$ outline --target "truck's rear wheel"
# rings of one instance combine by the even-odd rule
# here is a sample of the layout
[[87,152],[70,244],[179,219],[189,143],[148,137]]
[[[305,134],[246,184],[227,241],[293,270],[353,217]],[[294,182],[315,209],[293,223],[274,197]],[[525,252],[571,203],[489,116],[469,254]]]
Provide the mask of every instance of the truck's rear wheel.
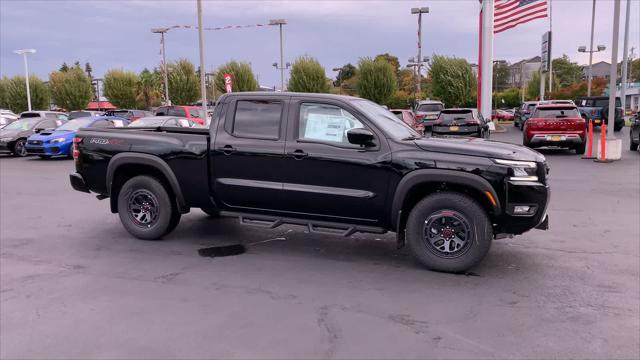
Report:
[[492,230],[488,215],[474,200],[464,194],[449,192],[441,192],[426,197],[422,200],[412,209],[407,222],[406,233],[407,241],[414,257],[429,269],[448,272],[462,272],[479,263],[489,251],[492,239]]
[[585,153],[586,147],[586,141],[578,145],[574,148],[576,152],[576,154],[581,155]]
[[148,240],[157,240],[177,226],[180,217],[179,212],[176,218],[177,209],[172,205],[172,201],[167,191],[160,181],[150,176],[137,176],[128,180],[123,186],[118,195],[118,211],[120,219],[123,225],[128,232],[139,239]]

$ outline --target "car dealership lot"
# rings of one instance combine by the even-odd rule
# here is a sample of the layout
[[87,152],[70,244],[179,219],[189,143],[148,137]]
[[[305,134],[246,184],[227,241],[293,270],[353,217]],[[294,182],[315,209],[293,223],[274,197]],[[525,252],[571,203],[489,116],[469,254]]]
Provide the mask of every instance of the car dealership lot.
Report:
[[[551,167],[550,231],[533,231],[514,238],[495,241],[487,259],[465,276],[424,271],[411,259],[406,249],[395,250],[395,234],[377,235],[357,234],[350,238],[310,234],[301,227],[283,227],[273,230],[241,226],[233,219],[210,219],[196,208],[183,218],[177,230],[158,243],[133,239],[110,212],[108,203],[70,189],[67,174],[73,170],[73,161],[0,157],[0,357],[5,358],[490,358],[635,358],[639,357],[640,306],[640,153],[625,151],[623,160],[607,165],[581,159],[569,150],[543,150]],[[235,256],[208,258],[197,255],[202,247],[243,243],[248,252]],[[521,132],[509,126],[507,134],[491,134],[494,140],[521,143]],[[628,127],[620,134],[628,150]]]

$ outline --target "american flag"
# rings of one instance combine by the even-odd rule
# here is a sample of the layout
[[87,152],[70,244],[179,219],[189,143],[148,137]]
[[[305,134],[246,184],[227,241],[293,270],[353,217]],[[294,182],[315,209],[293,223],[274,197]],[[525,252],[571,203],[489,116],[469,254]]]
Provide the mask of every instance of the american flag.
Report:
[[494,19],[494,33],[499,33],[530,21],[548,16],[548,2],[544,0],[499,0],[495,2]]

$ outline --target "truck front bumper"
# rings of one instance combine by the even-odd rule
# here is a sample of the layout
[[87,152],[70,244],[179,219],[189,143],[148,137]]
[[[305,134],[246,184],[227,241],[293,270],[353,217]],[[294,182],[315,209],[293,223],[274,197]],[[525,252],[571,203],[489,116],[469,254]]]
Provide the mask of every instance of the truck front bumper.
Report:
[[548,216],[546,212],[550,197],[550,189],[548,185],[540,182],[516,181],[507,181],[506,186],[507,194],[504,211],[501,217],[499,227],[496,233],[515,234],[521,234],[534,228],[544,230],[548,230]]

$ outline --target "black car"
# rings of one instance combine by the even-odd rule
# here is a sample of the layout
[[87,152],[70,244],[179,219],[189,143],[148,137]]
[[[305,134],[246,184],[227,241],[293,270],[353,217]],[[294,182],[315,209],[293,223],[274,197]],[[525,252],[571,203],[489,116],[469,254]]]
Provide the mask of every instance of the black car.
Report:
[[638,150],[638,148],[640,144],[640,113],[636,113],[634,119],[633,117],[632,123],[630,129],[630,150],[633,151]]
[[432,136],[459,136],[485,138],[488,139],[490,134],[488,123],[476,109],[460,108],[455,109],[445,109],[441,111],[432,128]]
[[26,156],[28,155],[25,147],[27,138],[35,133],[38,133],[46,129],[52,129],[62,125],[63,121],[39,117],[28,117],[26,118],[19,119],[0,129],[0,153],[11,153],[16,156]]
[[346,236],[359,232],[377,233],[396,232],[399,247],[408,243],[413,255],[429,268],[441,271],[459,272],[477,264],[487,253],[494,238],[523,233],[536,227],[546,229],[548,225],[546,212],[549,199],[548,168],[543,155],[522,146],[471,138],[425,138],[384,108],[365,99],[328,94],[241,92],[223,95],[219,100],[210,128],[160,128],[83,129],[75,136],[76,172],[70,175],[71,186],[78,191],[98,193],[98,199],[109,198],[112,213],[118,213],[122,224],[129,233],[140,239],[160,239],[177,227],[182,215],[197,207],[214,216],[237,217],[241,224],[275,228],[283,224],[305,225],[309,232]]
[[514,113],[514,126],[519,128],[520,130],[524,130],[524,125],[526,121],[531,115],[535,109],[539,102],[537,101],[527,101],[522,104],[518,107]]

